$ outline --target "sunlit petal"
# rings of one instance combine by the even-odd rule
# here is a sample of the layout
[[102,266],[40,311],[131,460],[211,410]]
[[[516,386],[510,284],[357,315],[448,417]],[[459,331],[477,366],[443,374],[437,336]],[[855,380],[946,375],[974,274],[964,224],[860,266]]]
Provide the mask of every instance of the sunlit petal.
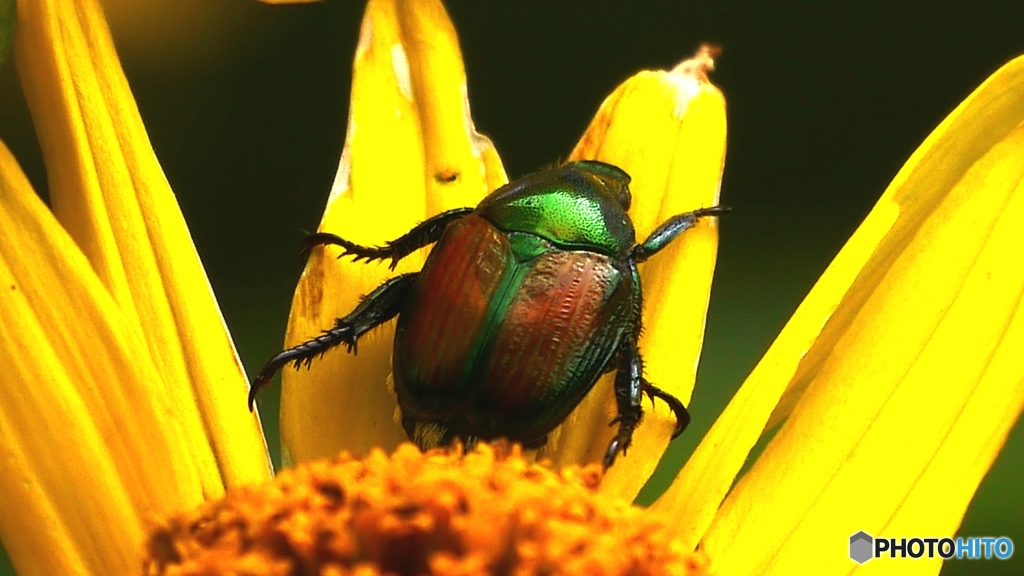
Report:
[[78,247],[36,195],[8,150],[0,144],[0,263],[0,365],[4,366],[4,385],[0,406],[0,536],[20,574],[125,574],[138,569],[147,517],[197,505],[205,499],[201,468],[192,457],[170,395],[151,383],[162,381],[147,346],[109,294]]
[[[707,80],[706,71],[712,65],[706,48],[693,59],[685,61],[671,71],[641,71],[621,85],[606,99],[570,159],[598,159],[620,166],[630,174],[633,199],[630,214],[636,226],[639,242],[672,215],[718,204],[719,187],[724,162],[726,131],[725,102],[721,92]],[[641,344],[646,378],[687,403],[692,392],[702,342],[718,240],[717,225],[713,220],[704,220],[641,267],[645,300]],[[614,431],[608,424],[614,415],[610,376],[606,376],[543,451],[560,464],[600,460]],[[660,400],[646,412],[644,421],[634,436],[634,444],[624,459],[610,470],[601,487],[632,499],[649,477],[665,449],[675,425],[675,417]]]
[[[673,506],[682,514],[694,514],[709,530],[702,543],[722,574],[787,573],[809,563],[824,571],[853,570],[845,555],[849,536],[861,529],[873,534],[947,536],[955,531],[970,499],[1024,405],[1024,367],[1018,362],[1024,329],[1021,307],[1024,273],[1018,262],[1024,229],[1024,58],[1017,58],[985,82],[936,129],[908,161],[865,222],[829,268],[746,383],[660,505]],[[787,386],[787,397],[777,410],[776,420],[789,416],[751,470],[734,489],[711,524],[706,500],[714,507],[752,445]],[[900,573],[936,573],[938,562],[921,562],[899,567]]]
[[199,461],[205,492],[220,495],[224,486],[267,479],[270,472],[259,421],[245,410],[246,379],[175,198],[156,159],[115,52],[102,12],[96,0],[31,0],[18,5],[17,65],[47,166],[50,195],[55,214],[85,254],[126,319],[145,339],[160,376],[147,382],[151,388],[167,387],[156,393],[169,394],[181,420],[190,454]]
[[[378,245],[401,236],[416,224],[444,210],[473,205],[507,180],[491,141],[476,133],[469,112],[465,74],[454,29],[440,1],[404,2],[393,0],[372,0],[366,9],[354,62],[350,115],[345,147],[337,175],[319,230],[334,233],[359,244]],[[396,402],[388,387],[394,325],[385,325],[360,339],[357,357],[339,350],[315,361],[310,371],[285,370],[281,412],[282,440],[286,459],[296,462],[334,455],[343,448],[362,454],[376,445],[391,449],[407,437],[394,418]],[[348,258],[337,260],[338,249],[315,249],[295,291],[286,339],[287,347],[308,340],[352,310],[361,297],[395,274],[420,269],[423,253],[404,259],[395,273],[388,270],[388,263],[351,263]]]

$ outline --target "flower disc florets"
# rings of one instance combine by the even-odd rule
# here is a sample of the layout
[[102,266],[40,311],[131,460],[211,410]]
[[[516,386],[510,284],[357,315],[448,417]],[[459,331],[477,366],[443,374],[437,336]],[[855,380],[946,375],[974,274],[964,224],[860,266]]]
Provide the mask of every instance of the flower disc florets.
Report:
[[273,483],[236,490],[194,512],[169,519],[154,530],[149,542],[146,574],[208,574],[522,574],[702,574],[705,561],[676,543],[667,518],[596,491],[602,475],[597,466],[556,471],[523,459],[520,449],[481,445],[472,452],[435,450],[425,454],[408,444],[389,457],[378,449],[361,461],[344,453],[333,461],[321,461],[280,473]]

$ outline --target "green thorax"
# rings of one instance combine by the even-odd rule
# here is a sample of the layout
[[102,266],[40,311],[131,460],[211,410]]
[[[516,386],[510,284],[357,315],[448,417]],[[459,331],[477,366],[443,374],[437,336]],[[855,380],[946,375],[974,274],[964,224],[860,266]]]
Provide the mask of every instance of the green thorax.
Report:
[[628,175],[617,168],[603,163],[586,161],[570,163],[555,171],[544,171],[529,175],[497,190],[481,202],[477,208],[478,213],[506,232],[524,232],[537,235],[562,248],[590,250],[621,258],[635,245],[635,232],[626,212],[629,204]]

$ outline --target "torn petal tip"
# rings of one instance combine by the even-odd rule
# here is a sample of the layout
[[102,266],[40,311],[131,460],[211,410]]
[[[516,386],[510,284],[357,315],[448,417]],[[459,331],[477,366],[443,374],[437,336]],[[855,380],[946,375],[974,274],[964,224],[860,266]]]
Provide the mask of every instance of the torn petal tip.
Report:
[[720,46],[712,44],[702,44],[691,58],[685,60],[676,65],[671,72],[673,74],[693,78],[701,82],[709,82],[708,74],[714,70],[714,60],[721,54],[722,50]]

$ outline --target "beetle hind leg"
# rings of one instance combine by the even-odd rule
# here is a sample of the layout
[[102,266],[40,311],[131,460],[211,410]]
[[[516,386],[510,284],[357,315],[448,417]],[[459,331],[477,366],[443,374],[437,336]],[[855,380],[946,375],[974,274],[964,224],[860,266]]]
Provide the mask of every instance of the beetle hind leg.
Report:
[[665,402],[676,416],[676,426],[672,435],[673,439],[683,432],[690,421],[690,415],[681,400],[648,382],[643,376],[643,362],[635,342],[627,339],[628,345],[625,353],[621,356],[614,387],[618,414],[609,425],[618,425],[618,432],[609,444],[604,460],[605,469],[610,467],[619,453],[625,454],[631,443],[633,433],[642,420],[644,415],[641,402],[644,393],[653,401],[658,398]]
[[618,414],[609,424],[611,426],[618,425],[618,432],[610,442],[604,458],[603,464],[606,469],[612,465],[619,453],[625,454],[631,443],[633,433],[642,420],[643,416],[643,410],[641,405],[643,386],[642,369],[642,359],[637,348],[635,339],[627,339],[624,343],[628,342],[625,352],[620,357],[620,364],[616,374],[614,385],[614,391]]
[[343,318],[337,319],[334,327],[313,339],[281,352],[266,362],[251,383],[248,398],[248,407],[252,411],[258,390],[270,382],[274,374],[289,364],[293,364],[297,369],[304,365],[308,368],[316,357],[321,356],[333,347],[343,344],[347,347],[349,352],[355,352],[358,338],[364,333],[397,316],[418,273],[409,273],[388,280],[364,298],[352,312]]
[[415,251],[439,240],[450,223],[466,216],[472,212],[472,208],[460,208],[444,212],[424,221],[402,236],[379,247],[368,247],[357,244],[330,233],[315,233],[305,237],[302,252],[306,256],[315,246],[330,245],[340,246],[344,251],[339,257],[349,255],[356,261],[363,260],[370,261],[391,259],[390,269],[394,270],[400,260]]

